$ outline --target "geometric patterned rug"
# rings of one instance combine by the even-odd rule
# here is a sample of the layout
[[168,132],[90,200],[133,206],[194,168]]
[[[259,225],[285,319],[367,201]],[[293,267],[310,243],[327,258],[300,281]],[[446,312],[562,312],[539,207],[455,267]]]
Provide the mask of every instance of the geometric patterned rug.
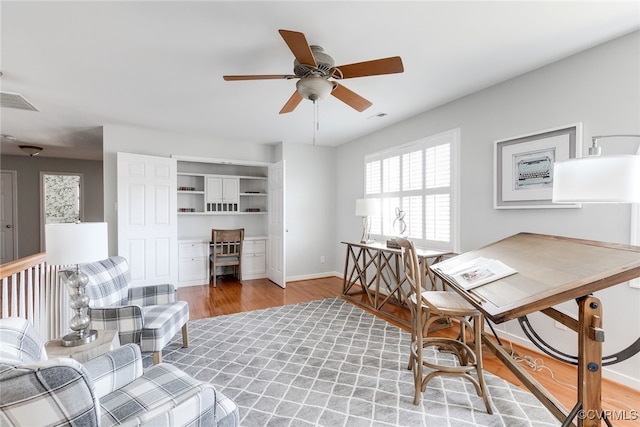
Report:
[[[437,377],[430,381],[419,405],[413,405],[413,377],[407,366],[410,336],[407,332],[339,298],[321,300],[197,320],[189,322],[190,347],[183,350],[179,333],[163,351],[163,361],[174,365],[200,380],[210,382],[239,405],[240,426],[350,426],[506,426],[556,426],[560,424],[532,394],[488,372],[485,377],[494,411],[493,415],[487,414],[483,403],[470,383],[460,378]],[[433,350],[429,356],[440,363],[454,363],[453,355]],[[152,363],[148,353],[143,360],[146,367]]]

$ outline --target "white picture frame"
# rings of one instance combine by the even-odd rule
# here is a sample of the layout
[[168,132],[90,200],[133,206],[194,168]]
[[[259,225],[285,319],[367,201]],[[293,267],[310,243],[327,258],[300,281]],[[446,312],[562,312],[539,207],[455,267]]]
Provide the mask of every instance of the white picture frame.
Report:
[[494,141],[494,209],[574,208],[580,208],[581,204],[552,204],[553,172],[553,166],[555,162],[580,157],[582,152],[582,123],[577,123],[566,125],[509,138]]

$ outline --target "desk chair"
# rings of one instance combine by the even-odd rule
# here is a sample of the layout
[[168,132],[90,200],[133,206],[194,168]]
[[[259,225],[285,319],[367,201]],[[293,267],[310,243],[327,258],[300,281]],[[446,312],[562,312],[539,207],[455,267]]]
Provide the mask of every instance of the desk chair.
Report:
[[[409,364],[408,368],[414,372],[415,395],[413,404],[417,405],[429,381],[436,376],[458,376],[470,381],[474,386],[478,395],[483,399],[487,412],[491,415],[492,411],[488,396],[488,391],[484,382],[482,364],[482,343],[481,336],[483,331],[484,319],[480,312],[454,291],[424,291],[422,284],[422,276],[413,242],[399,237],[397,241],[402,249],[402,260],[407,281],[410,285],[410,295],[407,301],[411,312],[411,338]],[[428,336],[429,328],[432,324],[443,319],[456,319],[460,326],[460,333],[457,339],[452,338]],[[455,366],[439,365],[424,358],[423,351],[428,347],[436,347],[441,351],[453,353],[458,359],[459,364]],[[472,335],[474,341],[470,344],[466,342],[466,333],[468,329]],[[424,366],[432,371],[423,379]],[[476,371],[477,379],[469,374]],[[468,319],[473,319],[473,327]]]
[[210,257],[211,284],[216,288],[217,267],[233,266],[234,270],[234,275],[241,281],[241,270],[242,250],[244,235],[244,229],[228,229],[226,230],[212,229],[212,234],[211,241],[212,249]]

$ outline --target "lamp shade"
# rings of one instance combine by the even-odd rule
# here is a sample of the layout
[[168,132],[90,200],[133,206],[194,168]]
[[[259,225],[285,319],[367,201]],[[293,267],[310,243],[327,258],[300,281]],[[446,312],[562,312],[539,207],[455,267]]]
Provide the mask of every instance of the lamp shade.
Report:
[[377,199],[356,199],[355,215],[357,216],[364,217],[371,216],[379,214],[379,205]]
[[634,155],[610,155],[606,156],[593,156],[554,163],[553,189],[552,196],[553,202],[578,203],[640,203],[640,156]]
[[61,265],[80,264],[92,262],[108,258],[108,242],[107,223],[63,223],[61,224],[46,224],[45,229],[46,251],[47,263],[51,265]]

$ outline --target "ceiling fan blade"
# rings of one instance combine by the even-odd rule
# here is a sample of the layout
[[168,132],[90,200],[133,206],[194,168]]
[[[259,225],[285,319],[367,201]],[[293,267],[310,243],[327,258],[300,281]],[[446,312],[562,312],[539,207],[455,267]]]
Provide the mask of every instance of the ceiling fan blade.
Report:
[[342,72],[342,79],[350,78],[397,73],[402,73],[404,70],[401,58],[397,55],[396,57],[392,57],[356,63],[334,67],[338,69]]
[[288,113],[293,111],[303,99],[301,95],[296,91],[293,94],[285,104],[278,114],[281,114]]
[[304,34],[299,32],[279,29],[279,32],[282,37],[300,64],[317,66],[316,62],[309,45]]
[[226,75],[222,77],[226,81],[254,80],[273,79],[292,79],[298,77],[294,75]]
[[364,111],[372,105],[372,103],[354,92],[339,84],[334,82],[336,85],[335,89],[331,93],[331,94],[356,110],[360,112]]

